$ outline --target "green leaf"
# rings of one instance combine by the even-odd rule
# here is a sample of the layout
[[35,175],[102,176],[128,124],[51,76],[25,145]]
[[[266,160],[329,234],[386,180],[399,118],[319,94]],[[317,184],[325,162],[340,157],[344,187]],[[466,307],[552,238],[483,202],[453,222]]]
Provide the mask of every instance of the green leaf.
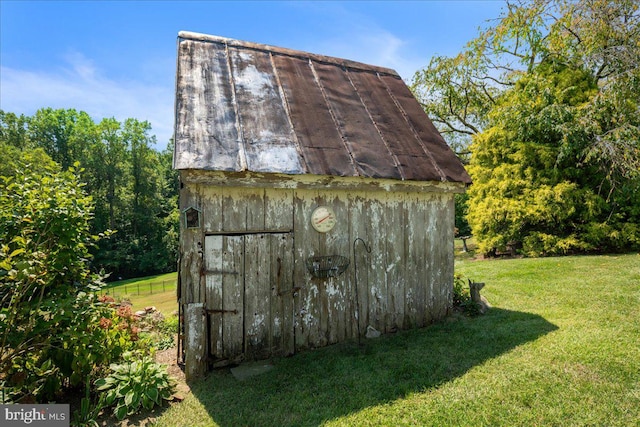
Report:
[[96,390],[101,391],[106,390],[112,387],[113,385],[113,380],[109,377],[107,378],[100,379],[95,382]]
[[110,406],[113,405],[116,399],[117,394],[115,388],[107,393],[105,400],[106,406]]
[[135,413],[138,409],[140,405],[141,397],[141,395],[137,393],[134,393],[133,399],[131,404],[130,407],[130,413]]
[[114,411],[114,414],[119,421],[123,420],[127,414],[127,406],[123,405],[120,405],[116,407]]
[[158,389],[154,388],[149,388],[145,393],[147,397],[148,397],[153,401],[158,404],[159,404],[159,394]]
[[135,396],[135,392],[134,391],[130,391],[125,395],[124,400],[125,406],[126,404],[129,408],[131,406]]
[[152,409],[154,405],[154,401],[150,399],[145,396],[143,399],[142,404],[143,408],[147,409],[145,410],[150,410]]

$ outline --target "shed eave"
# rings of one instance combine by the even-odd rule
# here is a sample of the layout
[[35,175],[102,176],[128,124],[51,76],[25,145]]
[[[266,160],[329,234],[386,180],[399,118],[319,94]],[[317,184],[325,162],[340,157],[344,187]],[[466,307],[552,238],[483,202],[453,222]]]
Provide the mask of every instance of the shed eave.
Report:
[[343,190],[382,191],[390,192],[425,191],[439,193],[465,193],[467,185],[463,182],[402,180],[381,178],[353,177],[345,177],[325,175],[297,174],[265,173],[243,171],[245,172],[208,171],[192,169],[179,170],[181,182],[185,184],[196,184],[225,187],[269,188],[280,189],[310,189]]

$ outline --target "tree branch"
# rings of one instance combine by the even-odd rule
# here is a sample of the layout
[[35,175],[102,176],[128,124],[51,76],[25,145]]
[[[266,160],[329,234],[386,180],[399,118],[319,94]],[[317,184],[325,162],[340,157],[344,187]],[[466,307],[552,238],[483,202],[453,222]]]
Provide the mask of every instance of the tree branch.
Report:
[[455,127],[448,121],[440,117],[436,117],[438,118],[433,118],[432,121],[436,123],[440,123],[450,128],[448,129],[450,130],[443,130],[439,132],[444,133],[459,133],[467,135],[473,135],[477,133],[478,132],[474,132],[467,130],[463,129],[459,129]]

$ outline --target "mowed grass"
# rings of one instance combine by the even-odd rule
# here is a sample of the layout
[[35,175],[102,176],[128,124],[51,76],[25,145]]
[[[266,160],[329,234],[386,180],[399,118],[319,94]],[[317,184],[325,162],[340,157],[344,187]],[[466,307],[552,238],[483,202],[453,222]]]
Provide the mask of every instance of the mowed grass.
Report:
[[177,280],[177,272],[140,278],[130,279],[109,283],[107,287],[103,288],[100,294],[108,294],[119,299],[129,299],[133,305],[134,310],[140,310],[150,306],[154,306],[165,316],[169,316],[176,312],[178,308],[176,292]]
[[157,421],[157,426],[318,426],[638,426],[640,418],[640,254],[625,255],[457,262],[456,271],[486,284],[483,293],[494,307],[486,315],[474,318],[457,316],[420,330],[406,331],[359,343],[347,343],[301,353],[290,358],[273,360],[274,370],[244,381],[238,381],[226,370],[212,371],[206,379],[192,384],[192,392],[185,401],[168,409]]

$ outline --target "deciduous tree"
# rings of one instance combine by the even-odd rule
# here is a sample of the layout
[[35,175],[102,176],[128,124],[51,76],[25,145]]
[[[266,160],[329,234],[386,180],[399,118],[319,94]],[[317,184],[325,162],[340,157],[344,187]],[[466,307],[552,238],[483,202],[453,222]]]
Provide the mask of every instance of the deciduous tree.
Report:
[[620,250],[637,246],[640,162],[640,16],[638,3],[630,0],[595,0],[571,1],[534,0],[507,2],[502,15],[475,38],[454,58],[437,58],[414,78],[414,91],[443,133],[458,135],[455,143],[464,142],[456,151],[471,154],[469,170],[474,181],[469,200],[469,220],[484,251],[504,249],[508,242],[523,245],[528,253],[557,253],[580,250]]

